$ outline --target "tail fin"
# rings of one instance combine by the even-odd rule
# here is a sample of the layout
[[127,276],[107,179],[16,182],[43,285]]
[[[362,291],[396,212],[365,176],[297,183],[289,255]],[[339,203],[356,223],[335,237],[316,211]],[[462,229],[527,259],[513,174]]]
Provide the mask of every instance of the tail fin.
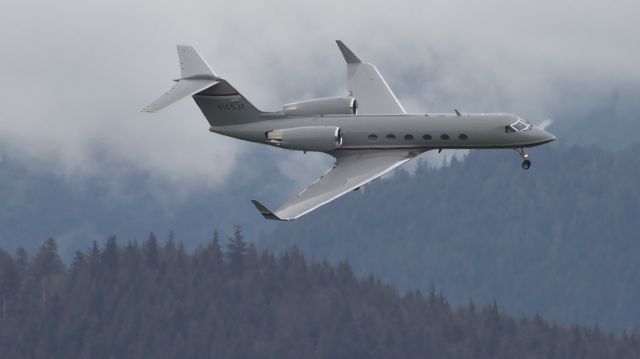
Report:
[[216,75],[210,67],[194,47],[183,45],[177,45],[179,59],[181,70],[182,79],[199,78],[216,78]]
[[205,89],[195,94],[193,97],[195,101],[211,126],[221,126],[243,124],[258,121],[260,120],[259,116],[262,112],[258,109],[224,79],[219,79],[218,84]]
[[155,101],[141,111],[146,112],[156,112],[186,97],[192,96],[211,126],[219,126],[255,122],[261,112],[240,94],[225,80],[217,76],[194,47],[183,45],[177,45],[181,71],[181,77],[172,88]]
[[158,99],[143,109],[142,112],[156,112],[186,97],[191,96],[201,91],[219,83],[219,81],[211,69],[193,47],[182,45],[178,45],[178,52],[180,63],[182,77],[176,81],[175,85]]

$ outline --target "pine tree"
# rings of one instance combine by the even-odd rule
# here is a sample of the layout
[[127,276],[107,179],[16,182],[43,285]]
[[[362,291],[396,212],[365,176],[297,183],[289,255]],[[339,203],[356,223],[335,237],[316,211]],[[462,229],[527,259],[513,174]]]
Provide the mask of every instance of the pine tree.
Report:
[[57,244],[53,238],[49,238],[41,245],[36,256],[30,264],[28,273],[29,277],[33,279],[33,284],[38,288],[39,296],[40,310],[44,312],[49,304],[51,299],[57,292],[62,290],[64,276],[66,269],[64,264],[57,253]]
[[4,321],[7,317],[7,312],[11,302],[15,301],[15,296],[20,284],[20,278],[17,265],[11,255],[0,248],[0,322]]
[[15,261],[19,272],[21,274],[25,272],[28,264],[29,264],[29,259],[27,251],[22,247],[18,247],[16,251],[16,257]]
[[30,267],[32,273],[38,277],[42,277],[54,274],[58,274],[64,271],[65,267],[57,252],[57,244],[53,238],[48,238],[40,247],[36,256],[34,257],[33,262]]
[[159,250],[157,241],[156,237],[152,231],[147,240],[143,244],[143,251],[145,255],[145,259],[147,264],[152,267],[155,267],[158,263]]
[[105,247],[101,255],[101,262],[108,270],[115,271],[118,266],[119,254],[119,248],[117,242],[117,236],[110,236],[107,240]]
[[242,277],[245,267],[245,258],[248,250],[248,246],[243,237],[240,226],[235,225],[234,236],[228,238],[227,249],[225,254],[229,261],[229,266],[231,270],[232,275],[239,277]]

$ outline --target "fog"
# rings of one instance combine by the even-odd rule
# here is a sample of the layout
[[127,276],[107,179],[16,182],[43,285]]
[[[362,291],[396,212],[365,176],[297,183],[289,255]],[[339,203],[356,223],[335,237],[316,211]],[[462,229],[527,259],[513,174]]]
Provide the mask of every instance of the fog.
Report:
[[157,183],[170,189],[222,189],[244,156],[261,156],[278,164],[272,167],[300,185],[324,171],[330,160],[320,155],[305,156],[256,146],[209,133],[206,122],[192,101],[185,100],[157,114],[140,113],[140,109],[168,89],[179,73],[175,45],[181,43],[195,45],[217,73],[227,79],[262,110],[277,110],[285,102],[319,96],[340,95],[346,93],[346,68],[333,40],[342,39],[360,58],[376,64],[409,112],[449,112],[456,108],[464,112],[501,111],[517,113],[537,124],[566,106],[584,111],[608,101],[617,86],[636,86],[640,81],[640,45],[632,38],[640,32],[638,1],[540,1],[527,3],[508,1],[465,2],[461,1],[327,1],[308,3],[297,1],[89,1],[69,0],[56,2],[15,2],[4,6],[0,18],[0,43],[4,50],[0,60],[0,74],[4,84],[0,90],[0,155],[13,157],[37,169],[53,171],[74,181],[93,176],[119,176],[134,172],[149,174]]

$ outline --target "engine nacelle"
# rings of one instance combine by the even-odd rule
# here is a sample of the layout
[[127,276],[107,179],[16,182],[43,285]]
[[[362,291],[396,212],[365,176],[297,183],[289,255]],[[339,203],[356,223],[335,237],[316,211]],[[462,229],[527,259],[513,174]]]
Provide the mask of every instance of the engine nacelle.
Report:
[[339,127],[331,126],[311,126],[309,127],[302,127],[287,129],[281,129],[270,131],[266,133],[267,141],[272,144],[285,148],[306,151],[316,151],[323,152],[335,150],[342,145],[342,132]]
[[353,97],[332,97],[330,98],[322,98],[290,103],[283,106],[283,111],[286,115],[303,116],[307,116],[331,114],[356,114],[357,110],[357,100]]

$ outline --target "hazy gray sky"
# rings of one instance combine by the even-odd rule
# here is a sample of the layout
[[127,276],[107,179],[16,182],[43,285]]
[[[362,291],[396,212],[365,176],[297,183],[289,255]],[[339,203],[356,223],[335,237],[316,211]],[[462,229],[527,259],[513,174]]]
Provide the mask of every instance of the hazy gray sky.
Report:
[[236,1],[140,1],[120,0],[98,1],[63,0],[58,2],[34,1],[5,3],[0,14],[0,75],[5,85],[0,90],[0,148],[6,154],[69,177],[95,176],[130,168],[147,173],[173,186],[220,188],[243,156],[267,150],[282,161],[274,169],[290,172],[293,179],[302,183],[326,160],[247,144],[209,133],[204,118],[189,99],[152,116],[139,110],[166,90],[179,74],[175,49],[176,43],[194,44],[218,74],[226,78],[263,110],[276,110],[286,101],[345,93],[346,68],[333,40],[342,38],[360,57],[377,65],[408,111],[450,111],[455,107],[465,111],[510,111],[540,123],[554,109],[569,102],[575,106],[591,106],[609,92],[612,83],[640,83],[640,43],[635,38],[640,31],[639,1],[449,1]]

